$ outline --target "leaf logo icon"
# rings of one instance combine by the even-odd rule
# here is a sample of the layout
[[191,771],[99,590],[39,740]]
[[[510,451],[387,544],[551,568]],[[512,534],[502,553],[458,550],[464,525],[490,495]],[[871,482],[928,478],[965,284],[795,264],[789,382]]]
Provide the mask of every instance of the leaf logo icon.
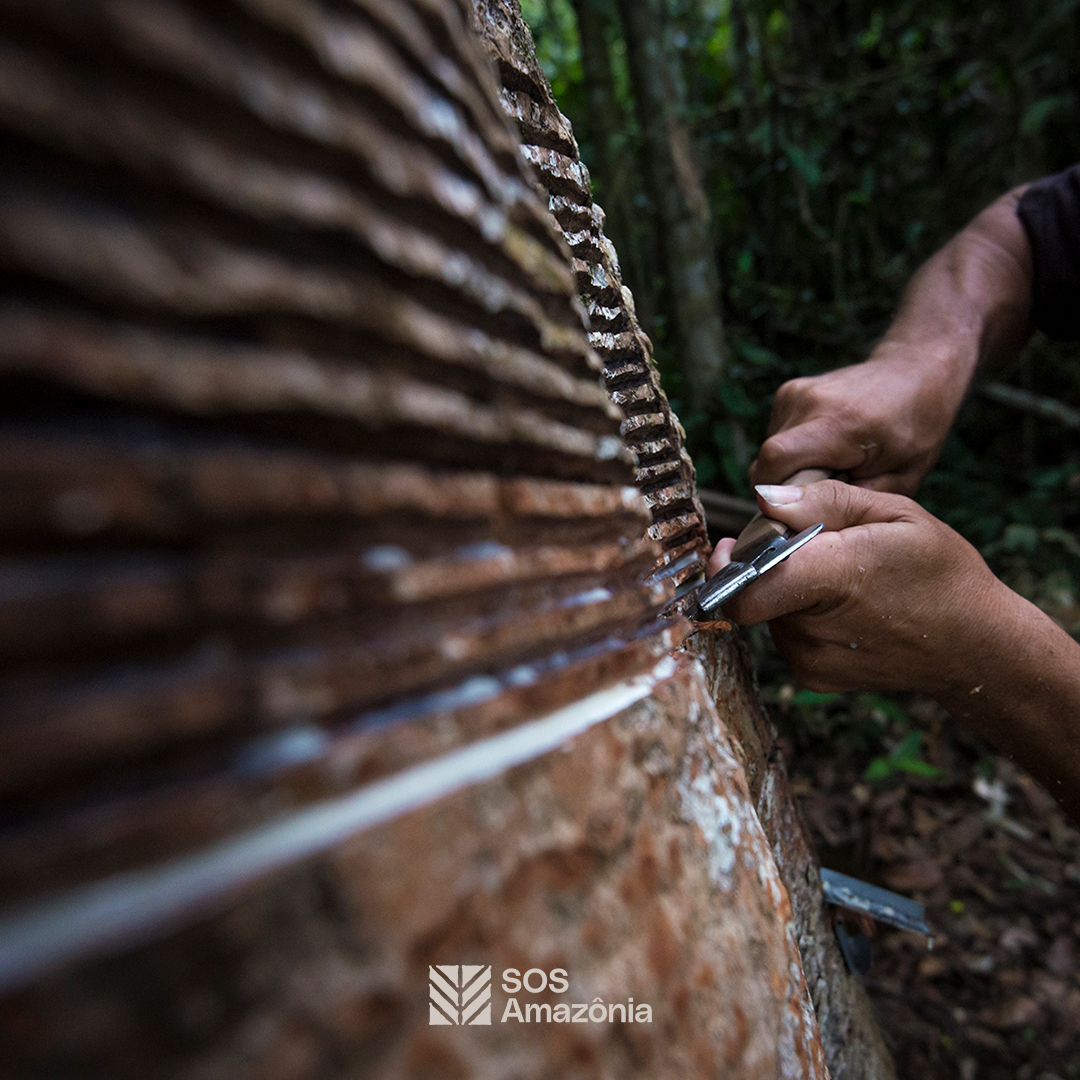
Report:
[[478,965],[440,965],[429,967],[429,1025],[491,1025],[491,967]]

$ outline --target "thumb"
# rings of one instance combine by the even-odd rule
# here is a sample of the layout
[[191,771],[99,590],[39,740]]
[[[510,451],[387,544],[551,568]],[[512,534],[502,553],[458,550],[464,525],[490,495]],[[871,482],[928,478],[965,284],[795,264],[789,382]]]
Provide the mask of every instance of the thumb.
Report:
[[875,491],[834,480],[827,480],[804,486],[759,485],[755,488],[762,512],[768,517],[781,522],[797,532],[820,522],[824,524],[826,530],[836,532],[858,525],[910,518],[914,504],[906,497]]
[[798,532],[820,522],[827,530],[817,539],[724,606],[724,614],[739,624],[752,624],[794,612],[831,607],[852,594],[859,577],[868,554],[858,558],[859,547],[870,538],[865,530],[860,537],[848,531],[862,526],[899,522],[910,523],[928,515],[909,499],[894,494],[877,492],[830,479],[803,486],[758,486],[756,490],[763,513]]

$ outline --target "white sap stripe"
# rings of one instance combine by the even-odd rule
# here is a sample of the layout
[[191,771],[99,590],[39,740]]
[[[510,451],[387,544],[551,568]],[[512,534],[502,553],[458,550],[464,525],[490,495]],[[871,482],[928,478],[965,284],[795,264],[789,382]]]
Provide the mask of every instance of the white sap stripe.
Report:
[[298,811],[282,821],[271,822],[193,854],[75,888],[66,894],[0,914],[0,992],[10,991],[65,963],[145,942],[209,910],[256,878],[331,848],[363,830],[430,803],[467,786],[496,777],[508,769],[555,749],[567,740],[648,696],[656,684],[674,673],[675,660],[665,656],[650,672],[590,695],[547,716],[372,783],[348,795]]

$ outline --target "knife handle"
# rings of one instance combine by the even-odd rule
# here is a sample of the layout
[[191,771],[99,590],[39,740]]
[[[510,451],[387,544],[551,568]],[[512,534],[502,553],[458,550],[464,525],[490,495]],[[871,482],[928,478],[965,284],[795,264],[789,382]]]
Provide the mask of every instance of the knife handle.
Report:
[[[731,555],[732,561],[745,561],[745,554],[763,539],[784,536],[790,531],[787,526],[758,512],[739,535]],[[835,472],[814,468],[802,469],[784,481],[784,485],[804,486],[834,477]]]

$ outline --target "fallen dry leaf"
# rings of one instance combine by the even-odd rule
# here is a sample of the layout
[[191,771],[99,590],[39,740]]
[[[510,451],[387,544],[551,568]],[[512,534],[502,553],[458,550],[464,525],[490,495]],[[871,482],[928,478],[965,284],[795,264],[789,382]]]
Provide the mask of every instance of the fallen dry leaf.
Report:
[[1063,979],[1057,978],[1045,972],[1037,971],[1033,976],[1031,983],[1035,996],[1040,1002],[1060,1011],[1066,1011],[1069,991],[1069,986]]
[[1033,1025],[1039,1018],[1039,1005],[1031,998],[1021,996],[1000,1005],[984,1008],[979,1015],[980,1021],[990,1027],[1001,1030]]
[[944,879],[942,868],[938,861],[930,858],[925,858],[896,864],[888,868],[883,876],[888,887],[899,892],[914,890],[931,889],[941,884]]
[[931,979],[948,974],[952,968],[949,963],[944,957],[933,955],[928,955],[919,961],[918,973],[921,978]]
[[921,803],[915,806],[912,816],[912,828],[919,837],[925,837],[939,829],[942,825],[942,821],[925,805]]
[[1038,936],[1029,928],[1022,925],[1014,925],[1007,928],[1001,937],[1000,944],[1002,948],[1012,953],[1021,953],[1024,949],[1037,945],[1039,941]]
[[1051,944],[1045,956],[1045,965],[1047,969],[1056,975],[1066,977],[1075,973],[1076,967],[1076,956],[1072,940],[1068,935],[1058,935]]
[[995,1033],[979,1027],[965,1028],[965,1036],[971,1042],[992,1051],[996,1056],[1007,1050],[1007,1044],[1003,1038]]
[[939,831],[936,838],[938,850],[943,854],[954,855],[965,851],[977,840],[985,834],[987,826],[982,814],[978,812],[967,815],[956,824]]
[[[874,941],[875,960],[865,980],[905,1080],[1067,1080],[1080,1071],[1080,834],[1044,790],[955,724],[932,702],[916,699],[901,705],[912,720],[935,734],[948,783],[931,788],[919,777],[897,777],[889,787],[857,792],[867,765],[866,752],[833,740],[809,740],[793,723],[784,731],[793,750],[787,759],[812,836],[822,851],[844,861],[838,868],[925,901],[935,941],[932,954],[913,935],[886,930]],[[1008,825],[988,818],[987,800],[973,789],[979,776],[1010,797]]]
[[889,834],[885,833],[876,833],[873,838],[870,848],[870,854],[875,858],[885,862],[891,862],[897,855],[897,846]]

